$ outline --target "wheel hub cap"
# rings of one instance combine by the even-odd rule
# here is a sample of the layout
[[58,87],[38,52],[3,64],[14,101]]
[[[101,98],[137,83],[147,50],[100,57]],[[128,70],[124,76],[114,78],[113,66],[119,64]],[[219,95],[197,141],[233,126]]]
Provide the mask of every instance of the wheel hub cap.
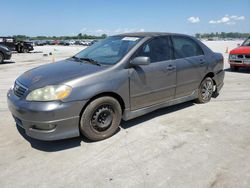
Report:
[[99,107],[95,110],[95,111],[92,117],[91,121],[92,127],[96,130],[100,132],[103,131],[105,131],[111,126],[113,118],[113,111],[111,106],[107,105]]

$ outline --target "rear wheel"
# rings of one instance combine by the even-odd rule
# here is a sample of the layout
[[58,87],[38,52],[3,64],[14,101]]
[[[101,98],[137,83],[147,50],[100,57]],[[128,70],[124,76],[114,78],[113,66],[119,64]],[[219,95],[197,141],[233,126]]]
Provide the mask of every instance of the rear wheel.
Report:
[[0,52],[0,63],[3,63],[4,59],[4,55]]
[[239,69],[239,67],[237,66],[230,66],[230,69],[233,71],[238,71]]
[[212,78],[208,77],[206,77],[201,83],[198,90],[198,97],[196,101],[199,103],[206,103],[210,101],[213,94],[213,82]]
[[89,104],[84,111],[81,118],[80,123],[80,131],[84,136],[93,141],[97,141],[105,139],[111,136],[117,131],[120,124],[122,113],[121,107],[118,101],[115,99],[111,97],[102,97],[97,99],[96,99]]

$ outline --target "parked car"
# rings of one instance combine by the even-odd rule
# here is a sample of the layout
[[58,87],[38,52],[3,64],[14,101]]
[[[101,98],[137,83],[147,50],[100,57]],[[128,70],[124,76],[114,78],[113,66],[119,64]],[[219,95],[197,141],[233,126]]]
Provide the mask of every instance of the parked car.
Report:
[[34,40],[34,45],[39,46],[43,46],[47,44],[47,41],[43,40],[36,40],[35,42]]
[[[119,127],[121,119],[128,120],[140,116],[158,109],[191,100],[195,100],[199,103],[208,103],[212,96],[217,96],[223,85],[224,75],[223,66],[224,62],[222,54],[215,53],[201,42],[193,37],[180,34],[158,33],[146,33],[139,33],[123,34],[109,37],[85,49],[71,58],[51,64],[44,65],[28,71],[17,78],[13,87],[9,90],[7,95],[9,108],[17,124],[25,129],[26,134],[34,138],[42,140],[56,140],[79,136],[81,132],[87,138],[94,141],[105,139],[113,135]],[[201,118],[197,113],[197,118]]]
[[231,70],[236,71],[240,70],[238,69],[241,68],[246,67],[250,67],[250,36],[249,38],[245,40],[242,44],[242,45],[237,48],[233,49],[229,54],[229,62]]
[[75,41],[73,40],[65,40],[64,43],[64,45],[69,46],[70,45],[74,45],[75,43]]
[[3,63],[4,60],[8,60],[11,59],[12,52],[11,51],[7,46],[1,45],[0,46],[0,63]]
[[19,53],[24,53],[29,52],[33,50],[34,50],[33,46],[30,42],[26,41],[17,41],[12,37],[0,37],[0,44],[7,46],[11,51],[17,51]]

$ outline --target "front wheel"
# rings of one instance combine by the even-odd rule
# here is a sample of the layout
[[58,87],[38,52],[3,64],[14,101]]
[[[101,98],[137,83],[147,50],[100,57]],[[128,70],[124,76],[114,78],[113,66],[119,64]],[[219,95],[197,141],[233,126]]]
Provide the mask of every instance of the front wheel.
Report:
[[122,113],[121,107],[118,101],[115,99],[111,97],[100,97],[91,102],[86,108],[83,113],[80,122],[80,132],[86,137],[92,141],[97,141],[105,139],[111,136],[117,131],[120,124]]
[[201,83],[198,90],[198,98],[196,100],[197,103],[206,103],[210,101],[213,94],[213,82],[212,78],[208,77],[206,77]]
[[23,53],[29,53],[29,50],[26,48],[24,48],[23,51]]

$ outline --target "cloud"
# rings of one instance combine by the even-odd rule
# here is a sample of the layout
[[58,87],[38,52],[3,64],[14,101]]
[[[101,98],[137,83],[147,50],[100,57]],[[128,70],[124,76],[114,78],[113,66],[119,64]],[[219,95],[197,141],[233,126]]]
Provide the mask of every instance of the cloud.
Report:
[[79,31],[83,32],[87,31],[87,28],[83,28]]
[[231,15],[226,15],[220,19],[216,20],[211,20],[210,19],[209,24],[223,24],[232,25],[236,24],[237,21],[243,20],[246,18],[243,16],[238,16],[234,15],[230,16]]
[[245,16],[236,16],[234,15],[230,17],[232,20],[244,20],[245,18]]
[[188,22],[194,24],[195,23],[199,23],[200,22],[200,18],[198,17],[192,17],[194,16],[190,17],[187,19]]
[[139,32],[145,32],[145,29],[143,28],[138,29],[132,28],[118,28],[114,30],[114,33],[124,33]]
[[95,30],[95,33],[102,33],[106,32],[102,29],[99,29]]
[[91,34],[96,35],[105,34],[103,33],[110,35],[122,33],[140,32],[145,32],[145,29],[143,28],[118,28],[114,30],[102,29],[98,28],[100,29],[93,29],[83,28],[79,31],[82,33],[87,34]]

